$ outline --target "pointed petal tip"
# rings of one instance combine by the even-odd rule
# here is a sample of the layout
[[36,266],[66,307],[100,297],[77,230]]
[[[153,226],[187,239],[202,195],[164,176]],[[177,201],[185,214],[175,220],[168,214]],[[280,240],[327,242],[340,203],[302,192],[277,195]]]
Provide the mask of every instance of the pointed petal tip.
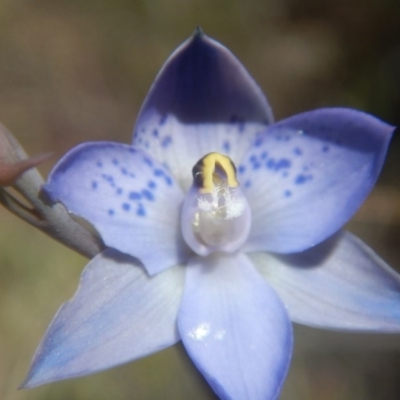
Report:
[[225,47],[205,34],[198,25],[191,37],[175,50],[163,66],[154,83],[142,107],[135,130],[136,133],[146,128],[149,116],[155,113],[157,118],[168,115],[173,115],[181,122],[187,124],[212,123],[218,122],[229,123],[233,120],[241,122],[259,122],[264,124],[273,122],[272,112],[264,95],[253,79],[236,57]]
[[205,35],[204,31],[202,29],[199,25],[197,25],[194,31],[192,36],[194,37],[192,38],[199,38]]
[[29,370],[28,374],[21,384],[16,388],[19,390],[24,390],[31,389],[46,383],[50,383],[46,381],[41,382],[40,380],[35,379],[35,375],[30,371]]
[[183,289],[184,270],[179,265],[152,278],[137,264],[129,257],[114,250],[108,249],[96,256],[84,270],[79,287],[73,298],[61,307],[49,327],[35,354],[29,371],[20,388],[26,389],[56,381],[77,378],[117,366],[146,356],[166,348],[180,341],[176,326],[176,320]]

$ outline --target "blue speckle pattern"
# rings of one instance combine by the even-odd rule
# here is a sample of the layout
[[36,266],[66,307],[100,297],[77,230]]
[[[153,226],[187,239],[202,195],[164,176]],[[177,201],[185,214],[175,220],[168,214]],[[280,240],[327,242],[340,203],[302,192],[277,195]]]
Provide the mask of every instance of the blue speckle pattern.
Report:
[[92,192],[95,191],[98,199],[100,203],[108,204],[103,209],[106,216],[115,218],[119,216],[130,215],[143,218],[149,214],[148,206],[149,208],[151,203],[157,202],[158,194],[161,186],[167,187],[171,187],[175,184],[168,172],[149,156],[142,154],[136,155],[136,160],[132,163],[132,156],[136,151],[130,147],[126,146],[123,153],[119,156],[107,157],[94,160],[94,172],[87,184]]
[[307,136],[306,130],[278,129],[256,136],[251,149],[243,161],[237,168],[239,182],[247,189],[256,193],[259,187],[271,187],[271,192],[265,188],[266,196],[274,195],[289,201],[296,200],[310,189],[310,185],[320,185],[319,177],[323,175],[320,172],[322,168],[329,168],[331,162],[329,160],[334,159],[338,146],[342,145],[343,140],[332,139],[327,129],[320,134],[324,137]]
[[159,169],[155,169],[153,172],[153,173],[156,178],[160,178],[163,179],[168,186],[171,186],[173,182],[172,181],[171,177],[164,172],[163,170]]
[[155,200],[153,192],[147,189],[143,189],[141,192],[144,198],[149,201],[153,201]]
[[132,191],[132,192],[129,193],[129,199],[132,200],[139,200],[143,197],[142,196],[140,193]]
[[223,151],[227,154],[229,154],[231,147],[230,142],[226,140],[226,141],[223,142]]
[[139,202],[138,207],[136,211],[136,214],[141,217],[144,217],[146,214],[146,212],[142,204],[140,203]]
[[296,176],[294,183],[297,185],[302,185],[309,181],[310,180],[312,180],[313,176],[309,174],[309,175],[300,174]]
[[262,145],[263,141],[262,137],[260,136],[258,136],[255,141],[254,144],[255,147],[260,147]]
[[293,153],[298,156],[301,156],[303,153],[302,149],[298,147],[296,147],[295,149],[294,147]]
[[153,167],[153,161],[148,157],[144,157],[143,160],[145,163],[146,164],[150,167]]
[[169,136],[164,136],[161,141],[161,146],[165,149],[167,148],[171,145],[172,141],[172,140],[171,136],[167,135]]
[[[247,122],[235,115],[229,123],[221,122],[198,124],[186,124],[179,120],[173,115],[161,115],[157,110],[151,110],[139,123],[145,124],[147,130],[143,133],[139,127],[136,131],[133,140],[133,145],[144,149],[171,172],[184,190],[188,190],[192,182],[191,169],[199,159],[211,152],[219,152],[230,157],[236,165],[242,161],[247,151],[257,138],[260,143],[262,142],[262,134],[265,130],[265,125],[261,123]],[[170,179],[154,172],[155,183],[162,179],[169,185]],[[254,168],[262,168],[261,163],[255,163]],[[150,144],[148,149],[146,143]]]

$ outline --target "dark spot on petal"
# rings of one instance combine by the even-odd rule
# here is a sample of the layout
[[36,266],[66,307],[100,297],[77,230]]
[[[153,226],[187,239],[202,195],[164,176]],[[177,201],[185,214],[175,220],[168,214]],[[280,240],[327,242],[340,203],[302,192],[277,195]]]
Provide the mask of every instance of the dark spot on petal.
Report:
[[291,166],[291,161],[283,158],[278,161],[277,162],[274,169],[277,171],[281,170],[282,169],[290,168]]
[[230,145],[229,141],[224,141],[223,146],[223,150],[227,153],[231,152],[230,151]]
[[261,137],[257,137],[254,143],[254,146],[257,147],[261,146],[263,142],[263,139]]
[[143,159],[144,163],[150,167],[154,166],[153,165],[153,161],[148,157],[144,157]]
[[286,190],[284,193],[284,196],[287,197],[291,197],[292,193],[290,190]]
[[173,182],[171,178],[169,176],[165,175],[165,181],[168,186],[172,186]]
[[166,136],[162,139],[161,144],[161,146],[165,148],[167,148],[172,142],[172,138],[170,136]]
[[303,154],[302,148],[301,150],[299,147],[296,147],[293,151],[294,154],[299,156]]
[[152,192],[146,189],[143,189],[141,192],[144,198],[150,201],[154,201],[154,196]]
[[308,175],[300,174],[295,178],[295,184],[299,185],[303,184],[312,179],[312,175]]
[[140,193],[132,191],[132,192],[129,193],[129,199],[132,200],[138,200],[142,198],[142,195]]
[[139,204],[137,210],[136,209],[136,214],[139,216],[145,216],[146,214],[145,210],[142,204]]

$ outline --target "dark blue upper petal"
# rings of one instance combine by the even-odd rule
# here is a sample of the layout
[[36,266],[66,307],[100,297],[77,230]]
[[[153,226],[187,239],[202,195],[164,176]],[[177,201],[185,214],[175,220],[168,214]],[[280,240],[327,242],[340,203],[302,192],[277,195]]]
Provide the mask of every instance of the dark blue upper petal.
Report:
[[144,122],[144,118],[149,112],[164,116],[172,113],[180,122],[188,124],[207,123],[223,123],[239,121],[258,122],[267,123],[272,121],[272,113],[265,97],[253,79],[232,53],[220,44],[209,38],[197,29],[194,35],[180,46],[171,56],[160,71],[143,105],[137,124],[136,131],[139,132]]

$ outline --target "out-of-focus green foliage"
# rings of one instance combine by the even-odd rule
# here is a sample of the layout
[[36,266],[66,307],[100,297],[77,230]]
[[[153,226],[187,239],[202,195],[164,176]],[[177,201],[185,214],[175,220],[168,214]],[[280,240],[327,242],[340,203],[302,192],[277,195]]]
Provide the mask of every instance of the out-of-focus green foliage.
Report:
[[[0,5],[0,119],[19,139],[31,155],[55,150],[55,160],[76,143],[89,140],[109,140],[129,142],[134,121],[144,97],[160,67],[170,53],[200,25],[207,34],[222,42],[238,56],[266,92],[278,119],[301,111],[324,106],[348,106],[362,109],[395,124],[400,124],[400,11],[396,0],[351,0],[340,2],[313,0],[223,0],[219,1],[203,0],[1,0]],[[214,398],[212,393],[179,346],[140,361],[90,377],[58,383],[27,391],[16,390],[29,366],[29,361],[46,327],[60,304],[74,292],[86,260],[0,210],[0,398],[5,400],[168,399],[193,399]],[[318,332],[300,328],[297,332],[296,351],[292,367],[281,398],[301,400],[399,399],[400,337],[376,337],[359,344],[359,336]],[[400,268],[400,194],[399,139],[395,138],[381,180],[381,186],[350,227],[373,246],[394,266]],[[43,171],[52,167],[49,161]]]

